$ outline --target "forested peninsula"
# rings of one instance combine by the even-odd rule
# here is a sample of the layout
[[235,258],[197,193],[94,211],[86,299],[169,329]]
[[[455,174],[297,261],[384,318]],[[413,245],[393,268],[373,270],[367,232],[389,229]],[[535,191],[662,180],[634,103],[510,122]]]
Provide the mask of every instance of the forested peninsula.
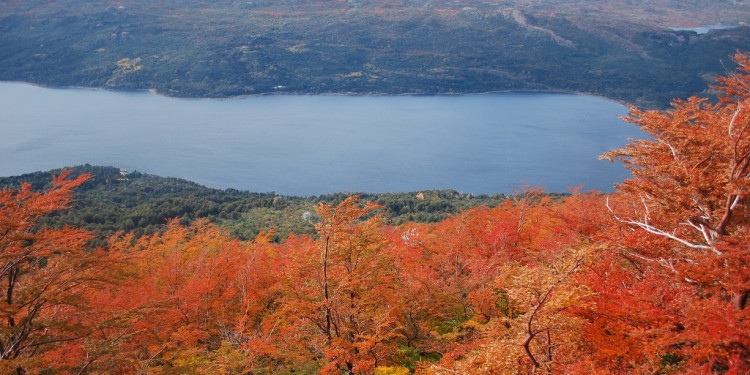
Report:
[[[65,169],[74,177],[86,174],[90,178],[75,190],[72,206],[68,209],[45,217],[40,221],[45,225],[58,228],[68,225],[84,228],[98,235],[97,245],[103,244],[102,239],[121,231],[133,232],[137,237],[162,231],[169,220],[178,218],[182,224],[188,225],[199,219],[206,219],[228,229],[235,236],[244,240],[252,239],[262,231],[273,227],[275,233],[271,238],[277,242],[291,234],[313,234],[315,228],[308,222],[318,203],[338,204],[351,195],[357,194],[363,202],[372,202],[381,205],[383,213],[391,224],[400,224],[406,222],[437,222],[466,209],[481,206],[493,207],[507,199],[506,195],[473,195],[450,190],[436,190],[396,193],[340,193],[301,197],[276,194],[209,188],[183,179],[162,177],[113,167],[83,165]],[[63,170],[55,170],[0,178],[0,188],[17,188],[26,182],[40,191],[51,187],[50,175],[59,175]],[[550,194],[549,197],[559,197],[565,194]]]
[[[558,91],[590,93],[644,107],[666,107],[672,98],[684,98],[704,90],[713,77],[733,68],[729,59],[716,58],[750,49],[750,5],[740,1],[643,1],[615,3],[590,0],[568,1],[487,1],[467,3],[443,0],[341,1],[142,1],[27,0],[0,2],[0,80],[24,81],[47,86],[106,88],[124,90],[151,90],[168,96],[217,98],[274,93],[309,94],[454,94],[499,91]],[[673,28],[716,24],[738,26],[704,33]]]

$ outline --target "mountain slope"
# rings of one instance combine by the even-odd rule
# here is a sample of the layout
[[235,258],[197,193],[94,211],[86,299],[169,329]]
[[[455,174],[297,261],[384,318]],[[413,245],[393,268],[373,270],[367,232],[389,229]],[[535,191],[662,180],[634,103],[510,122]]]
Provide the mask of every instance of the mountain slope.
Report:
[[737,50],[750,50],[750,29],[745,27],[701,33],[673,31],[667,27],[707,23],[738,23],[750,20],[750,7],[741,2],[717,1],[712,3],[636,1],[441,1],[201,1],[57,1],[35,0],[0,3],[0,78],[57,86],[83,86],[123,89],[153,89],[168,96],[221,97],[269,93],[333,93],[388,94],[463,93],[508,90],[556,90],[588,92],[645,106],[663,106],[673,97],[684,97],[701,91],[710,77],[724,72],[722,61]]

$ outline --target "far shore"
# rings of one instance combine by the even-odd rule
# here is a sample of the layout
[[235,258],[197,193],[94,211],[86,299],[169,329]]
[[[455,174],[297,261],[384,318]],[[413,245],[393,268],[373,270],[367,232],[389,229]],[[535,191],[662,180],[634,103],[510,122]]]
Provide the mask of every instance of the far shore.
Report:
[[207,100],[225,100],[240,99],[274,95],[324,96],[459,96],[519,93],[557,94],[580,95],[602,98],[625,106],[633,106],[634,104],[626,101],[591,92],[585,92],[551,89],[502,89],[478,92],[401,92],[397,93],[379,92],[326,92],[316,93],[275,91],[252,94],[236,95],[231,95],[219,97],[184,96],[176,95],[170,95],[154,88],[142,89],[124,89],[112,87],[63,86],[40,84],[40,83],[24,81],[0,81],[0,83],[13,83],[24,84],[41,88],[61,90],[69,89],[76,90],[109,91],[113,92],[134,93],[148,93],[162,97],[180,99]]

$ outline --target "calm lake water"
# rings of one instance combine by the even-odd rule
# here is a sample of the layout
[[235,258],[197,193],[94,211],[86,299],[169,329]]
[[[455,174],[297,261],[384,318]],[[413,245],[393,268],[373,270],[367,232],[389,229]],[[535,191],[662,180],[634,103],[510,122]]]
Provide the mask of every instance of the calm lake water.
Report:
[[469,194],[510,192],[524,185],[539,185],[550,191],[566,191],[566,187],[584,184],[584,189],[609,191],[629,174],[621,165],[597,160],[599,154],[626,144],[628,137],[642,138],[640,131],[616,117],[627,112],[624,106],[601,98],[563,94],[509,93],[456,96],[265,96],[225,100],[174,99],[143,92],[130,93],[77,89],[46,89],[20,83],[0,82],[0,177],[82,164],[107,165],[148,173],[185,178],[212,187],[306,196],[337,192],[389,192],[452,188]]
[[677,31],[693,31],[699,34],[705,34],[712,30],[719,30],[736,28],[736,25],[704,25],[706,26],[692,27],[680,27],[672,28],[672,30]]

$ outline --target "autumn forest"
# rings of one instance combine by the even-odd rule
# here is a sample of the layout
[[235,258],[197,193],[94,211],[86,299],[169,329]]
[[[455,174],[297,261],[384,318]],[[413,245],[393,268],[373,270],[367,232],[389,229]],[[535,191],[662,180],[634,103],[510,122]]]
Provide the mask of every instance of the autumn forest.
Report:
[[750,54],[736,54],[737,70],[716,79],[717,100],[697,97],[674,101],[671,110],[646,112],[633,107],[627,120],[652,136],[601,156],[606,160],[622,160],[633,175],[610,194],[573,190],[571,196],[551,196],[534,187],[517,193],[495,207],[472,207],[438,222],[389,224],[381,206],[351,196],[339,204],[320,204],[312,221],[315,235],[291,235],[274,241],[274,228],[267,228],[251,241],[240,240],[206,219],[186,224],[175,217],[160,233],[139,235],[122,231],[91,246],[94,234],[79,228],[39,226],[41,218],[70,207],[75,189],[90,176],[55,175],[52,188],[41,191],[28,184],[0,191],[0,372],[18,374],[642,374],[750,373],[750,215],[747,196],[750,186]]

